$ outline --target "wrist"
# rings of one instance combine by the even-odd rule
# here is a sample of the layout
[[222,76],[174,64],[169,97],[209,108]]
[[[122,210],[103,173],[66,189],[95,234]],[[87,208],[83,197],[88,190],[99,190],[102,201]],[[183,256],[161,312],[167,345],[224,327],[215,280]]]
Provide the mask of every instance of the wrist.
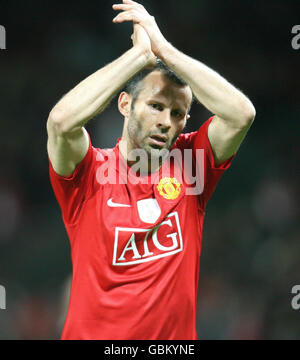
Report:
[[137,45],[133,47],[133,48],[139,58],[140,58],[142,66],[145,67],[150,66],[154,66],[156,63],[156,57],[152,51],[148,49],[146,49]]
[[172,58],[175,54],[173,53],[177,51],[176,50],[170,42],[166,41],[164,41],[157,46],[156,56],[160,58],[161,60],[167,64]]

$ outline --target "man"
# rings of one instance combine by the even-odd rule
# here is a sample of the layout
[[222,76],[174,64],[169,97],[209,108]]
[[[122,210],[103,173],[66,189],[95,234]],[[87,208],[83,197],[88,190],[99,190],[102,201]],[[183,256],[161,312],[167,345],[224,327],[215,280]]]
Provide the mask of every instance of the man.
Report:
[[[203,220],[206,204],[223,172],[230,166],[232,160],[255,117],[255,110],[249,99],[210,68],[178,51],[163,37],[154,19],[142,5],[130,0],[123,0],[123,4],[113,5],[113,9],[122,11],[113,19],[114,24],[132,20],[134,26],[133,47],[115,61],[86,78],[60,100],[50,113],[47,124],[51,182],[60,207],[71,245],[73,268],[71,296],[62,339],[197,339],[195,324],[199,263]],[[127,84],[118,99],[119,110],[124,117],[123,134],[115,149],[95,149],[84,126],[90,119],[103,110],[115,94]],[[181,134],[188,120],[193,95],[215,115],[203,124],[197,132]],[[167,157],[176,149],[181,154],[188,149],[192,155],[192,167],[199,175],[193,193],[189,179],[178,172],[188,173],[188,165]],[[170,150],[169,155],[161,158],[161,152]],[[132,153],[139,150],[144,151],[136,156]]]

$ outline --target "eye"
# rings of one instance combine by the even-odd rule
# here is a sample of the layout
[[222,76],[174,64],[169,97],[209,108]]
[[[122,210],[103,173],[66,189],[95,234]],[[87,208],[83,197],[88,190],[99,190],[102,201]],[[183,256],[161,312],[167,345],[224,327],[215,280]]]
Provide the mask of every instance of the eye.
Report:
[[156,103],[151,103],[150,106],[154,109],[160,111],[162,111],[162,106]]
[[182,113],[179,111],[175,110],[172,112],[172,116],[174,116],[178,118],[181,118],[182,117]]

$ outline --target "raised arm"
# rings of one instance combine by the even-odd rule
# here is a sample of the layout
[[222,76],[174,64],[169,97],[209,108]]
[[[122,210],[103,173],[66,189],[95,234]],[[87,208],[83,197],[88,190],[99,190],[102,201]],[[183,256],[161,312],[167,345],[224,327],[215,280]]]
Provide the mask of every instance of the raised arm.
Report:
[[246,96],[217,73],[202,63],[182,53],[169,44],[163,49],[161,55],[162,60],[175,72],[190,85],[195,96],[205,107],[215,115],[208,129],[208,135],[214,155],[216,165],[219,165],[236,153],[255,117],[255,108]]
[[60,176],[68,176],[72,174],[77,166],[86,155],[89,145],[87,132],[83,127],[89,120],[102,111],[111,100],[118,90],[122,88],[126,82],[144,67],[155,63],[156,58],[152,52],[150,40],[145,30],[140,26],[135,24],[132,38],[133,42],[133,47],[116,60],[88,77],[81,82],[61,99],[50,112],[47,122],[48,141],[47,146],[49,158],[54,169]]
[[155,21],[154,17],[149,15],[145,8],[141,5],[131,0],[123,0],[123,4],[118,4],[113,6],[115,10],[122,10],[122,12],[115,17],[114,22],[120,23],[126,21],[131,21],[142,26],[147,32],[151,41],[151,47],[154,54],[165,62],[167,66],[179,75],[185,82],[189,84],[196,98],[209,110],[215,115],[208,129],[208,134],[214,155],[216,165],[220,164],[232,156],[238,149],[253,121],[255,116],[255,108],[247,97],[212,69],[200,62],[184,54],[171,45],[164,37],[161,33]]

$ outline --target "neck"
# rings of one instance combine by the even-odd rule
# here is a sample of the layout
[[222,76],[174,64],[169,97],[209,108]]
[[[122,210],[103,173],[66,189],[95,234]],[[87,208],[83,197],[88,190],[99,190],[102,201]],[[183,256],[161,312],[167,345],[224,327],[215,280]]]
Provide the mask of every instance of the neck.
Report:
[[134,170],[138,173],[136,174],[145,175],[153,173],[159,170],[163,162],[163,158],[161,157],[158,158],[158,161],[152,162],[151,159],[151,155],[141,148],[135,148],[129,144],[129,142],[122,138],[119,143],[119,151],[123,158],[127,163],[130,168],[135,166]]

